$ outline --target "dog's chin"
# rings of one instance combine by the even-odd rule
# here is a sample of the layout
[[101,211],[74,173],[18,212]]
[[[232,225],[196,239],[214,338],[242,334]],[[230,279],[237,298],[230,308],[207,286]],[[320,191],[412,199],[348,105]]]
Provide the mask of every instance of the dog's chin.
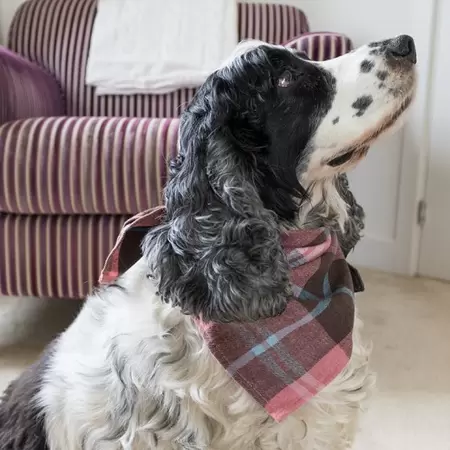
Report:
[[356,140],[347,146],[342,150],[337,152],[334,156],[323,161],[323,165],[331,175],[347,172],[351,170],[365,158],[371,146],[376,140],[382,136],[392,134],[397,131],[403,126],[405,119],[413,101],[415,93],[413,88],[396,106],[393,110],[384,116],[375,127],[367,131]]

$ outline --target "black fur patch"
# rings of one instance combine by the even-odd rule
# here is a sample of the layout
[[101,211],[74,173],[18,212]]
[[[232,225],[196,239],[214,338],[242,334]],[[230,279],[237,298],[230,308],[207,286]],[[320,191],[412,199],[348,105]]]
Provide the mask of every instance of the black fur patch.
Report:
[[371,96],[360,96],[352,105],[352,107],[357,110],[355,116],[360,117],[364,115],[366,111],[373,102],[373,97]]
[[336,117],[332,122],[334,126],[335,125],[338,124],[340,120],[340,117]]
[[363,73],[367,73],[371,72],[375,65],[374,61],[369,60],[365,59],[367,60],[362,61],[361,66],[360,65],[362,74]]
[[42,412],[34,402],[34,400],[39,391],[43,377],[51,356],[53,345],[50,345],[44,352],[39,360],[8,386],[0,401],[0,446],[2,450],[49,450],[46,440]]
[[376,74],[377,78],[381,81],[385,81],[386,80],[388,76],[388,72],[386,71],[378,71]]
[[378,87],[380,88],[378,89],[382,89],[386,88],[386,85],[384,83],[380,83]]

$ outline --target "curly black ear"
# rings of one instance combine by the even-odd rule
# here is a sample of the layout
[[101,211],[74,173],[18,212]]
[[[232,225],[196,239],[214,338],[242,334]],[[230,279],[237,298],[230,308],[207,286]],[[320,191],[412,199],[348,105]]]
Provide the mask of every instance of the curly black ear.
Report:
[[199,94],[182,118],[180,130],[180,157],[172,165],[172,176],[165,191],[167,214],[165,224],[147,234],[143,244],[143,252],[157,281],[163,300],[180,307],[183,312],[210,321],[224,322],[237,321],[252,321],[277,315],[285,309],[289,279],[288,265],[280,242],[280,233],[275,214],[264,207],[257,188],[262,184],[259,165],[264,151],[264,138],[249,114],[233,114],[233,100],[224,80],[214,80],[215,84]]

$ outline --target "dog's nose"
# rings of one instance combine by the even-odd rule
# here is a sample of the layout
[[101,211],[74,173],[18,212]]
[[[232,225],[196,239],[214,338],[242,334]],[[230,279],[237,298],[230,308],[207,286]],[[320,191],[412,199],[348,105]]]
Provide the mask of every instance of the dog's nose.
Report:
[[401,35],[391,40],[388,44],[386,49],[387,55],[396,59],[397,60],[406,60],[416,65],[417,59],[416,47],[414,40],[411,36],[405,35]]

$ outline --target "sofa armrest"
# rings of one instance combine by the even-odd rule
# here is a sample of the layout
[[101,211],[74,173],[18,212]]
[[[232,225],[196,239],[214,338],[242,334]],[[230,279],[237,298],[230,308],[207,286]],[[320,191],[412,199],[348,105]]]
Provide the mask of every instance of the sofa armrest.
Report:
[[179,119],[122,118],[106,117],[65,117],[34,118],[9,122],[0,127],[0,212],[18,214],[97,215],[131,215],[162,203],[163,190],[167,179],[169,163],[177,154]]
[[325,32],[317,32],[315,33],[306,33],[290,41],[285,44],[286,47],[294,48],[300,52],[305,52],[312,61],[323,61],[341,56],[347,53],[353,49],[353,42],[345,35],[337,33]]
[[64,115],[65,111],[64,101],[62,91],[56,79],[38,66],[4,47],[0,47],[0,124],[17,119],[41,116]]

